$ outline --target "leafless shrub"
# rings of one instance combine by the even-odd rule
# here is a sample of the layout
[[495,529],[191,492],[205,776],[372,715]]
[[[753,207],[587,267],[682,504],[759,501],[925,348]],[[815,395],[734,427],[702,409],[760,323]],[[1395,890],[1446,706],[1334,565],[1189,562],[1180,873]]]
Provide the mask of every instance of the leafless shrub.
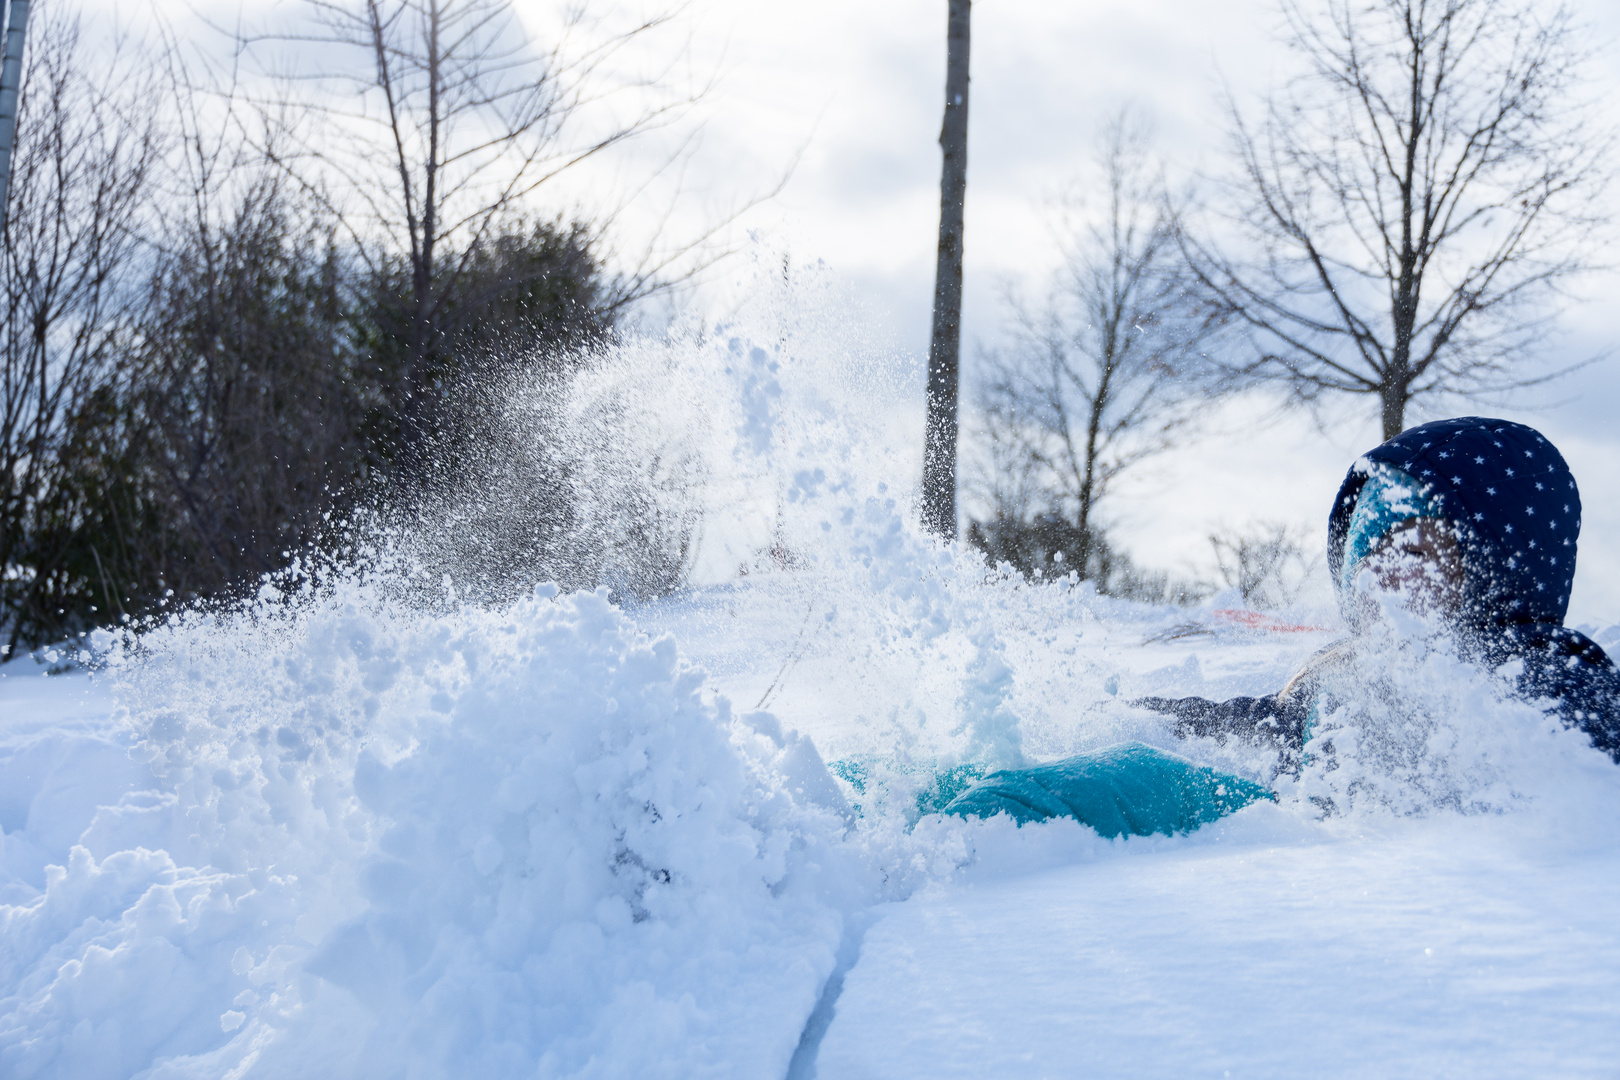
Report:
[[1209,541],[1216,557],[1219,572],[1226,585],[1239,591],[1246,606],[1259,610],[1285,607],[1297,599],[1316,563],[1307,556],[1301,537],[1288,525],[1260,521],[1245,531],[1223,530],[1210,535]]

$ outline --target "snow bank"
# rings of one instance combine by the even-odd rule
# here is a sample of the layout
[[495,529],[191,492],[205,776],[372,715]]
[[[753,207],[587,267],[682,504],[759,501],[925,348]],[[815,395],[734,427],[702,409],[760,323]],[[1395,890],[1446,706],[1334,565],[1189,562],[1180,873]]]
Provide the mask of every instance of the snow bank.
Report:
[[741,721],[699,695],[701,676],[680,663],[672,640],[649,641],[599,593],[557,598],[545,589],[504,611],[404,617],[358,595],[333,595],[286,608],[272,597],[235,619],[190,616],[144,638],[122,660],[133,743],[159,790],[103,809],[34,902],[0,907],[0,1071],[9,1077],[251,1076],[781,1075],[834,960],[851,876],[837,867],[843,811],[810,746],[763,714]]

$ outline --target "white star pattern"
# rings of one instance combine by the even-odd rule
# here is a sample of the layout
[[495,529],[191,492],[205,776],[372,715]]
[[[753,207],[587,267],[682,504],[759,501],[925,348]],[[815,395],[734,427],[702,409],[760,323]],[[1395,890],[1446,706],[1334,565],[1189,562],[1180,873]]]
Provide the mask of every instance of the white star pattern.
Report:
[[[1431,515],[1471,525],[1465,532],[1471,562],[1478,559],[1484,573],[1478,580],[1470,570],[1471,587],[1481,588],[1480,600],[1504,612],[1516,609],[1536,621],[1557,621],[1567,604],[1579,527],[1578,487],[1556,447],[1536,432],[1520,424],[1503,422],[1492,428],[1474,417],[1423,426],[1429,440],[1414,432],[1390,442],[1358,463],[1361,474],[1369,462],[1382,462],[1402,470],[1417,480]],[[1530,525],[1522,550],[1511,546],[1519,541],[1514,525],[1497,513],[1497,503],[1511,496],[1519,502]],[[1547,521],[1547,545],[1536,539],[1535,518]],[[1566,502],[1554,502],[1560,478],[1566,485]],[[1449,494],[1433,491],[1440,481],[1450,481]],[[1569,549],[1566,560],[1558,548]],[[1346,501],[1353,508],[1356,496]]]

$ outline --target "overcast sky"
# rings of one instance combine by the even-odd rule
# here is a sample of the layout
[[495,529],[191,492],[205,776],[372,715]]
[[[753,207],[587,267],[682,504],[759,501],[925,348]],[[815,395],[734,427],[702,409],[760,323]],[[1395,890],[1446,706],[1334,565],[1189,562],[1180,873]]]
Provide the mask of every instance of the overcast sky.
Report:
[[[696,40],[724,74],[705,106],[704,144],[687,182],[714,193],[759,190],[797,154],[802,154],[782,193],[744,219],[799,260],[821,259],[869,301],[871,329],[919,356],[926,354],[938,215],[939,129],[944,61],[945,0],[823,0],[814,4],[759,3],[755,0],[695,0]],[[1286,73],[1276,6],[1266,0],[1093,0],[1087,3],[979,0],[974,9],[967,224],[964,352],[968,380],[977,345],[994,341],[1003,313],[999,299],[1005,281],[1023,279],[1034,284],[1057,258],[1044,206],[1083,166],[1100,124],[1122,104],[1143,107],[1157,123],[1160,150],[1173,170],[1189,173],[1215,165],[1222,146],[1221,87],[1228,84],[1241,100],[1254,96]],[[1335,411],[1324,431],[1304,416],[1280,416],[1251,404],[1224,410],[1203,441],[1142,471],[1121,487],[1112,507],[1118,535],[1142,563],[1170,568],[1210,566],[1207,532],[1217,525],[1268,519],[1299,523],[1321,543],[1328,506],[1349,461],[1379,441],[1374,402],[1358,399]],[[1541,427],[1564,450],[1581,484],[1586,516],[1572,621],[1620,621],[1620,374],[1612,363],[1590,369],[1547,391],[1481,410]],[[1619,278],[1609,274],[1586,284],[1592,298],[1572,311],[1556,356],[1584,357],[1620,342]],[[1620,26],[1620,5],[1592,2],[1578,9],[1593,27],[1592,42],[1611,42]],[[1620,52],[1598,49],[1592,91],[1620,101]]]
[[[647,42],[649,63],[685,48],[691,71],[720,77],[690,118],[701,123],[700,142],[680,175],[685,195],[674,229],[691,228],[789,176],[780,193],[742,216],[736,236],[752,229],[764,244],[801,262],[821,260],[863,300],[866,333],[918,358],[926,355],[938,219],[939,133],[944,75],[945,0],[819,0],[815,3],[691,0],[678,20]],[[1272,0],[1087,0],[980,0],[974,6],[963,354],[967,388],[979,346],[995,341],[1004,315],[1000,297],[1009,282],[1036,288],[1058,256],[1048,225],[1050,201],[1084,166],[1100,125],[1123,105],[1136,106],[1153,117],[1167,167],[1183,176],[1218,165],[1222,145],[1221,87],[1248,102],[1287,72],[1288,55],[1278,43],[1279,16]],[[1262,519],[1294,523],[1322,543],[1327,507],[1350,460],[1379,441],[1374,402],[1357,399],[1334,411],[1324,426],[1250,402],[1223,409],[1201,441],[1138,472],[1119,487],[1110,511],[1116,535],[1142,564],[1210,571],[1208,531]],[[1577,475],[1586,510],[1572,621],[1620,620],[1620,368],[1620,358],[1486,412],[1532,423],[1559,444]],[[1578,359],[1620,344],[1620,274],[1587,281],[1588,300],[1572,309],[1552,358]],[[602,191],[621,191],[670,143],[647,140],[551,189],[551,199],[589,207]],[[1576,0],[1577,11],[1591,26],[1593,97],[1620,102],[1620,5],[1610,0]],[[749,262],[745,256],[720,267],[693,303],[708,310],[724,308]],[[620,223],[627,251],[661,202],[649,192]],[[523,19],[542,37],[554,18],[556,0],[514,0]],[[253,0],[248,18],[295,19],[305,8],[296,0]],[[195,28],[188,4],[160,0],[176,23]],[[618,17],[640,10],[636,4],[597,4],[595,9]],[[113,0],[126,19],[139,21],[140,11]],[[1620,124],[1619,106],[1608,109],[1608,121]]]

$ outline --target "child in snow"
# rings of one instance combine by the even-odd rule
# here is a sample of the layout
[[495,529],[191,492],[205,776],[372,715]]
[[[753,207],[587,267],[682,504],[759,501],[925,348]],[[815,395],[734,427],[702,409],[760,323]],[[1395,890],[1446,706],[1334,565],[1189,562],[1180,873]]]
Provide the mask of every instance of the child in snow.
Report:
[[[1494,668],[1517,659],[1516,689],[1528,700],[1551,699],[1559,716],[1620,762],[1620,672],[1595,642],[1562,624],[1573,578],[1581,509],[1575,482],[1557,449],[1530,427],[1502,420],[1466,417],[1420,425],[1370,451],[1352,466],[1341,487],[1329,521],[1329,567],[1345,618],[1356,634],[1377,617],[1379,593],[1396,594],[1413,612],[1446,622],[1464,655]],[[987,817],[1005,811],[1021,822],[1072,815],[1107,836],[1187,831],[1272,794],[1258,784],[1211,770],[1138,743],[1127,743],[1037,767],[990,773],[944,807],[946,813]],[[1236,738],[1277,750],[1282,769],[1297,769],[1321,700],[1324,676],[1353,659],[1358,639],[1353,636],[1320,651],[1275,695],[1216,702],[1198,698],[1144,698],[1133,704],[1173,716],[1178,737]]]

